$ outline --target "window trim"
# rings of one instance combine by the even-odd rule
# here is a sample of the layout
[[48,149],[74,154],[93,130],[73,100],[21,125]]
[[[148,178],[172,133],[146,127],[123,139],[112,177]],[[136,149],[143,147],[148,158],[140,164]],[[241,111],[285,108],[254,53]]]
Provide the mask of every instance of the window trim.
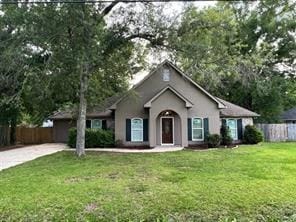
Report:
[[232,137],[233,140],[238,140],[238,127],[237,123],[238,119],[236,118],[227,118],[226,121],[226,126],[227,126],[229,130],[231,130],[228,124],[229,119],[230,120],[234,120],[235,122],[235,128],[232,129],[236,129],[236,137],[234,138]]
[[[204,118],[200,117],[192,117],[191,120],[191,133],[192,141],[204,141]],[[194,139],[194,137],[193,130],[195,129],[201,129],[202,131],[202,138],[200,139]],[[195,119],[201,119],[202,125],[202,127],[200,128],[194,128],[193,125],[193,120]]]
[[[135,117],[136,118],[132,118],[131,121],[131,142],[143,142],[144,140],[144,123],[143,118]],[[142,135],[141,140],[133,140],[133,131],[136,131],[134,130],[133,129],[133,120],[141,120],[142,124],[142,128],[141,132],[142,130]],[[141,130],[136,130],[139,131]]]
[[[102,129],[103,127],[103,119],[86,119],[91,121],[91,128],[89,129]],[[101,128],[93,128],[93,121],[96,121],[94,120],[99,120],[101,123]]]
[[163,72],[163,76],[162,74],[163,78],[164,83],[165,82],[169,82],[170,80],[170,70],[168,69],[164,69]]

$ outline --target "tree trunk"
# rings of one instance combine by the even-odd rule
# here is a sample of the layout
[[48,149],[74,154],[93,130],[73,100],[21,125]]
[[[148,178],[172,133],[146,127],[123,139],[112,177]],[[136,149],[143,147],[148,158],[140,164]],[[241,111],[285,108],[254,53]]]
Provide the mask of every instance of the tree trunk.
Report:
[[17,126],[16,122],[16,118],[13,118],[11,121],[10,136],[10,144],[13,145],[16,143],[16,124]]
[[80,76],[80,100],[78,117],[77,122],[77,129],[76,148],[76,153],[79,157],[83,155],[85,155],[85,136],[86,120],[86,116],[87,102],[85,97],[86,95],[88,81],[88,77],[86,73],[84,72],[82,72]]
[[7,146],[8,146],[10,142],[9,137],[9,125],[0,125],[0,147]]

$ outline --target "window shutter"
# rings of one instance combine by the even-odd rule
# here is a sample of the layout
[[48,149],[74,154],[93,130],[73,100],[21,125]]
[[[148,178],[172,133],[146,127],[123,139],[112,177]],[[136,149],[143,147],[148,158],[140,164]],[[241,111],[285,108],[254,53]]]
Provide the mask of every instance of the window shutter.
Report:
[[226,123],[226,119],[222,119],[222,124],[223,126],[227,126]]
[[131,141],[131,119],[126,119],[126,141]]
[[143,141],[148,141],[149,130],[149,126],[148,119],[143,119]]
[[103,130],[107,130],[107,121],[106,120],[102,120],[102,128]]
[[191,141],[192,141],[192,119],[190,118],[188,118],[188,140]]
[[204,118],[203,120],[204,128],[204,139],[207,139],[207,137],[209,134],[209,119],[208,118]]
[[238,133],[237,131],[238,135],[238,140],[242,140],[243,138],[242,139],[243,135],[243,130],[242,123],[242,119],[238,119],[237,122],[237,127]]
[[86,128],[91,128],[91,120],[87,119],[89,120],[86,120]]

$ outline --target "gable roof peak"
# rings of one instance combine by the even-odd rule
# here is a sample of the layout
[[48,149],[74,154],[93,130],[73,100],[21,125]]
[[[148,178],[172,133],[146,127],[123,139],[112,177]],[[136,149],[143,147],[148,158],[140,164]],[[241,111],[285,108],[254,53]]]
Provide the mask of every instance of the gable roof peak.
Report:
[[144,108],[150,108],[152,104],[153,101],[155,100],[161,95],[168,90],[169,90],[182,100],[186,103],[185,104],[186,108],[191,108],[193,105],[194,104],[190,101],[179,92],[171,86],[169,85],[167,86],[162,89],[155,95],[144,104]]
[[[173,68],[176,72],[185,78],[197,88],[201,91],[212,100],[217,103],[219,109],[223,109],[226,108],[226,105],[222,102],[212,95],[187,75],[180,69],[170,61],[167,59],[166,59],[160,63],[157,67],[150,71],[149,74],[145,77],[139,82],[132,87],[131,90],[133,90],[140,86],[158,70],[163,66],[166,64]],[[110,107],[110,109],[116,109],[116,105],[120,102],[122,98],[121,98]]]

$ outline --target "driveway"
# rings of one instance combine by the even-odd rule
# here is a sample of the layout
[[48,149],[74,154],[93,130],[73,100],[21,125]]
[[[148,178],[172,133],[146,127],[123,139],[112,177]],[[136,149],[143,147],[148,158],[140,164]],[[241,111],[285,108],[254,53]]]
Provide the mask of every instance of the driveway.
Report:
[[67,148],[65,144],[41,144],[43,145],[38,145],[26,146],[26,147],[9,150],[4,151],[0,152],[0,171],[7,168],[18,165],[37,158],[40,157],[58,152],[63,150]]

